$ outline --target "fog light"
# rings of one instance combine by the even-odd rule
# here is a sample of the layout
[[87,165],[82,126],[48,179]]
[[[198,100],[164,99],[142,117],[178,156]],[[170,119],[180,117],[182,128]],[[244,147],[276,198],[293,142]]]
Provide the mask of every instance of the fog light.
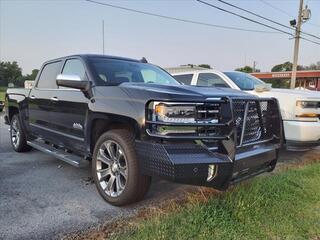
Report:
[[208,173],[207,182],[209,182],[215,178],[217,171],[217,167],[214,165],[209,165],[208,168]]

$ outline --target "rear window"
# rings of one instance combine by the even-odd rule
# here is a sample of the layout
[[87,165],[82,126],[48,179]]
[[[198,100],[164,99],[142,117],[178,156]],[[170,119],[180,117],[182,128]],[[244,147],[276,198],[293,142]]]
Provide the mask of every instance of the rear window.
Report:
[[175,75],[174,78],[181,83],[185,85],[191,85],[192,80],[193,76],[193,74],[184,74],[182,75]]
[[222,78],[216,74],[210,73],[200,73],[198,77],[197,85],[200,86],[217,87],[230,88]]
[[37,84],[37,87],[40,88],[53,89],[57,88],[56,82],[56,78],[59,73],[60,73],[61,65],[62,62],[60,61],[56,61],[58,62],[54,62],[46,64],[43,68],[40,75],[39,80]]

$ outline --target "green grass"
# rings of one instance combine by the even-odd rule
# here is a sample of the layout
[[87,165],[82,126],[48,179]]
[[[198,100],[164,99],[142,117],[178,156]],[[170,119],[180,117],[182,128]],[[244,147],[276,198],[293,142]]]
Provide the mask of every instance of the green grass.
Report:
[[4,101],[5,96],[6,88],[2,87],[0,87],[0,101]]
[[249,182],[241,184],[226,193],[214,196],[204,203],[198,201],[195,203],[188,203],[184,206],[165,214],[154,214],[147,218],[137,223],[133,223],[133,227],[128,228],[124,232],[111,237],[114,239],[136,239],[140,240],[147,239],[296,239],[320,239],[320,162],[295,169],[290,169],[275,175],[260,177]]

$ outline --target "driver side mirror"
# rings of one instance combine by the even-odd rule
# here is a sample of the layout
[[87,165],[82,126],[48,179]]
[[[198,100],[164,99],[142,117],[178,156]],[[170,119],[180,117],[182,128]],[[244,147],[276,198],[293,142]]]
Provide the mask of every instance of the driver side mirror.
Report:
[[56,79],[56,82],[57,86],[65,87],[69,88],[78,89],[82,91],[85,95],[86,97],[90,99],[92,96],[91,90],[91,86],[90,81],[81,79],[80,76],[76,75],[59,74]]

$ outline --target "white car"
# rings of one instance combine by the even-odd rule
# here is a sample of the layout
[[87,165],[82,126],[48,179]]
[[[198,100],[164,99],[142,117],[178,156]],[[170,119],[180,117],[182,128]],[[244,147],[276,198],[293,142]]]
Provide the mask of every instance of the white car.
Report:
[[178,81],[184,84],[213,87],[222,87],[231,88],[244,91],[262,97],[273,97],[279,100],[280,107],[283,121],[284,135],[286,144],[288,149],[306,149],[312,147],[320,146],[320,92],[299,90],[283,89],[279,89],[273,88],[259,79],[249,74],[234,71],[226,72],[221,72],[213,69],[203,70],[190,70],[178,71],[171,73]]

